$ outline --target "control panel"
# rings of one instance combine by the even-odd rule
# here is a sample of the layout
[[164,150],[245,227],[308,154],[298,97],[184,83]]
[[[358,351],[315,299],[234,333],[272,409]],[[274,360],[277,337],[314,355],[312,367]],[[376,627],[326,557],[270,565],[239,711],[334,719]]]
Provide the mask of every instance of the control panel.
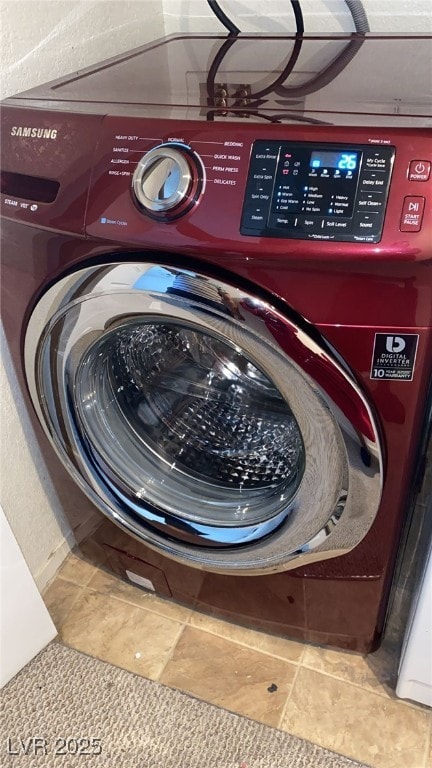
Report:
[[268,141],[260,140],[253,143],[241,222],[241,233],[245,235],[286,238],[356,242],[380,242],[395,152],[394,146],[349,145],[325,143]]
[[[412,252],[430,254],[430,219],[431,159],[426,134],[410,137],[412,132],[370,131],[332,126],[306,127],[224,124],[111,115],[104,118],[89,189],[85,228],[88,236],[115,242],[176,251],[184,248],[189,253],[211,251],[219,254],[278,259],[295,258],[301,249],[301,259],[327,258],[329,254],[347,258],[360,254],[363,259],[377,259],[383,252],[402,253],[409,243]],[[332,243],[343,247],[332,249]]]

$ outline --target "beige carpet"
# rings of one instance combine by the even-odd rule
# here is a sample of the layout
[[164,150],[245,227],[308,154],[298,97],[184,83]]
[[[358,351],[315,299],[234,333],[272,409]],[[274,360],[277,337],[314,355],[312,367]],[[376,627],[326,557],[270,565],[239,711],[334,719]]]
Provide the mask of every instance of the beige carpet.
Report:
[[365,768],[357,763],[295,737],[197,700],[189,696],[87,656],[53,642],[1,691],[2,703],[0,765],[18,768],[55,768],[180,768]]

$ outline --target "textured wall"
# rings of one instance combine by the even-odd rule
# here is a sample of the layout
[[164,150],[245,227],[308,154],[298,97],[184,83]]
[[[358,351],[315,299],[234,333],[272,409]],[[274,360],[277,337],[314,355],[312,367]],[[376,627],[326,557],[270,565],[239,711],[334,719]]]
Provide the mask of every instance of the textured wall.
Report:
[[[1,92],[2,97],[24,90],[38,83],[50,80],[104,58],[132,48],[163,35],[163,21],[161,0],[143,0],[139,2],[51,0],[17,0],[1,3],[0,14],[2,65]],[[1,403],[1,499],[3,508],[35,580],[41,589],[52,576],[73,544],[73,535],[64,517],[61,504],[53,487],[34,436],[9,359],[8,350],[3,349],[0,371]]]
[[[367,14],[371,31],[383,33],[399,32],[404,33],[432,31],[431,0],[363,0],[363,6]],[[243,32],[265,32],[277,34],[295,30],[291,5],[289,0],[219,0],[219,5]],[[214,18],[205,0],[163,0],[166,34],[180,31],[224,31],[224,27]],[[352,31],[351,17],[344,0],[301,0],[306,32],[310,33],[328,31]]]
[[161,0],[135,0],[123,2],[116,0],[16,0],[12,2],[3,0],[0,6],[2,65],[1,92],[3,97],[55,78],[107,57],[127,50],[163,35],[164,25]]

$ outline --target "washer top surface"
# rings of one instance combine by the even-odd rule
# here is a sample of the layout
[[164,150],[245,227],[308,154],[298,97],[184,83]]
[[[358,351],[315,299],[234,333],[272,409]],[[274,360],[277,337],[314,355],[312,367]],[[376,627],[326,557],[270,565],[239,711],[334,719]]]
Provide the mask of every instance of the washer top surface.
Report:
[[16,103],[33,101],[46,108],[63,109],[72,104],[81,111],[94,111],[96,105],[109,105],[111,114],[129,112],[146,104],[147,116],[198,119],[235,119],[276,122],[284,121],[366,125],[390,121],[393,126],[425,126],[431,124],[432,109],[431,66],[432,36],[404,37],[345,35],[328,37],[200,36],[191,35],[171,36],[97,64],[81,71],[25,92],[10,100]]

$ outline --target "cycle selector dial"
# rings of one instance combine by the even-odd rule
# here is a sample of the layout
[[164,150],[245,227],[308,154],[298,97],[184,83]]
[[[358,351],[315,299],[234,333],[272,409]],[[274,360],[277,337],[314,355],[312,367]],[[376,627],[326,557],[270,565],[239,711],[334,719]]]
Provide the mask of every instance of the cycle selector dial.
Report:
[[165,143],[157,146],[147,152],[139,162],[132,179],[132,189],[134,198],[139,208],[153,218],[161,220],[172,220],[187,213],[196,202],[202,190],[204,175],[204,169],[199,157],[186,145],[171,143]]

